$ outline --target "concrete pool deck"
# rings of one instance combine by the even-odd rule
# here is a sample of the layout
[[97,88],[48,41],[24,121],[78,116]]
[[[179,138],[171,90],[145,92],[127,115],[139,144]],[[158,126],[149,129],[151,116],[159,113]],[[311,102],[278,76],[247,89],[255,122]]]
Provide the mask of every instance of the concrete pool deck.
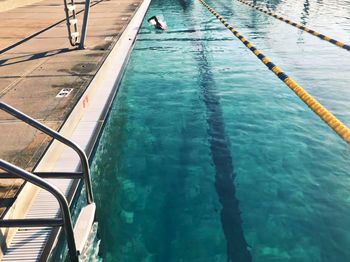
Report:
[[[104,63],[137,10],[143,1],[139,0],[112,0],[92,1],[85,50],[80,50],[70,47],[68,39],[64,13],[63,3],[51,0],[45,0],[24,6],[1,13],[0,30],[0,101],[5,102],[54,129],[59,131],[77,105],[87,88],[93,81],[99,69]],[[50,141],[46,136],[3,112],[0,112],[0,158],[15,164],[30,171],[34,170],[43,156],[49,145]],[[0,211],[2,218],[16,200],[19,190],[23,184],[23,180],[15,179],[0,179]],[[63,88],[72,88],[68,96],[62,96],[58,95]],[[89,97],[84,95],[83,103],[77,106],[88,107]],[[77,4],[78,11],[84,9],[84,1]],[[83,11],[78,16],[79,26],[81,26]],[[129,52],[121,48],[123,52]]]

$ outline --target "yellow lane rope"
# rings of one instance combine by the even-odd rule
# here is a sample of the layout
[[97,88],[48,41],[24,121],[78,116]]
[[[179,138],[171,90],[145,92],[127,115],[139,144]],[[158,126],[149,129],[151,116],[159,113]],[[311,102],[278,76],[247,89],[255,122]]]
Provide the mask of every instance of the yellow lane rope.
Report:
[[205,2],[202,0],[198,0],[213,14],[247,47],[262,61],[265,65],[297,95],[298,95],[300,99],[339,135],[342,139],[348,143],[350,143],[350,129],[345,125],[330,112],[321,104],[289,76],[285,74],[281,68],[277,66],[267,57],[259,50],[245,38],[235,29],[219,14]]
[[273,17],[289,24],[304,31],[321,39],[329,42],[333,44],[346,50],[350,51],[350,45],[346,44],[342,42],[329,37],[315,31],[295,22],[291,20],[282,17],[278,15],[277,14],[264,9],[249,2],[242,0],[236,0],[255,9]]

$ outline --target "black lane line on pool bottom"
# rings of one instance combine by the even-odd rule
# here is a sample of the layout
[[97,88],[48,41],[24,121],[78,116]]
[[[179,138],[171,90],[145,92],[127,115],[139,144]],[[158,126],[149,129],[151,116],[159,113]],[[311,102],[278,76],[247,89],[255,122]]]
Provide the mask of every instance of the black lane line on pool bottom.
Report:
[[236,196],[236,190],[234,182],[235,176],[234,168],[228,139],[225,130],[224,121],[222,111],[220,104],[219,98],[215,91],[215,84],[209,64],[204,53],[203,43],[200,48],[198,60],[199,64],[200,84],[202,89],[204,102],[207,110],[207,117],[209,140],[212,157],[216,172],[215,181],[215,187],[222,207],[221,214],[221,221],[224,233],[227,243],[227,262],[249,262],[253,260],[248,249],[248,245],[245,239],[242,226],[242,221],[240,214],[239,201]]
[[[215,186],[222,208],[220,214],[222,227],[226,241],[227,249],[227,262],[252,262],[252,257],[248,249],[248,245],[245,239],[242,226],[241,212],[239,206],[239,202],[236,196],[236,190],[234,182],[236,175],[234,171],[234,167],[228,140],[225,130],[224,120],[219,98],[215,90],[216,85],[213,76],[209,63],[205,54],[205,47],[203,41],[192,41],[193,46],[198,52],[197,58],[199,69],[199,83],[201,87],[203,98],[207,113],[207,119],[209,140],[212,159],[214,164],[216,173],[215,178]],[[189,3],[184,0],[178,0],[185,13],[190,13]],[[198,31],[194,31],[193,36],[200,38]],[[195,18],[197,14],[191,14],[191,17]]]
[[242,226],[241,212],[239,206],[239,201],[236,196],[236,190],[234,182],[235,176],[233,161],[231,154],[230,145],[225,129],[224,120],[219,98],[215,90],[216,85],[213,76],[209,63],[205,54],[205,47],[203,42],[192,41],[198,53],[197,59],[199,67],[199,79],[203,97],[206,108],[209,140],[212,159],[214,164],[216,173],[215,178],[215,186],[222,208],[220,213],[222,226],[227,243],[227,262],[252,262],[252,257],[248,249],[248,245],[245,239]]

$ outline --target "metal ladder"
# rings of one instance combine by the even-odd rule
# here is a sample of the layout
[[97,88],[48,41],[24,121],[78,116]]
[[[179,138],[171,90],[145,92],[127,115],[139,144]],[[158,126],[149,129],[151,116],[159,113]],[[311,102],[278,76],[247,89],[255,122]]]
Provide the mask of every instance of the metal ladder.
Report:
[[[82,172],[41,172],[31,173],[8,162],[0,159],[0,169],[7,171],[0,174],[0,178],[21,178],[31,183],[48,192],[55,197],[59,204],[60,214],[60,218],[35,218],[13,219],[0,220],[0,228],[8,228],[13,227],[17,228],[30,227],[62,227],[66,237],[69,256],[71,261],[79,261],[79,256],[83,250],[89,234],[92,225],[94,221],[96,207],[93,198],[93,194],[92,190],[90,172],[87,158],[85,153],[78,145],[67,139],[54,130],[47,127],[36,120],[30,117],[10,106],[0,101],[0,110],[4,111],[18,119],[39,130],[46,134],[52,138],[57,140],[74,150],[79,155]],[[67,179],[79,179],[84,182],[86,193],[86,206],[82,208],[74,228],[73,227],[70,209],[65,195],[55,186],[44,180],[44,178]]]
[[64,6],[66,17],[66,22],[68,31],[68,35],[70,43],[73,46],[79,45],[79,39],[78,24],[77,26],[78,21],[76,15],[76,7],[74,3],[74,0],[70,0],[69,4],[67,1],[68,0],[64,0]]
[[85,8],[82,29],[81,33],[80,42],[79,40],[78,21],[77,17],[76,6],[74,2],[74,0],[64,0],[64,8],[66,16],[66,21],[68,33],[68,37],[71,45],[74,46],[79,46],[79,49],[84,49],[84,44],[86,36],[87,26],[90,7],[90,0],[85,0]]

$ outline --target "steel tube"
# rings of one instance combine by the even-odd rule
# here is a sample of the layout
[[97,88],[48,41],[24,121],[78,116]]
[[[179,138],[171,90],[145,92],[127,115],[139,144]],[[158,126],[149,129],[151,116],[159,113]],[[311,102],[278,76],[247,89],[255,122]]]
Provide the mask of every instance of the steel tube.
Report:
[[78,256],[75,243],[73,227],[69,207],[66,199],[62,192],[55,186],[50,184],[43,179],[31,173],[12,164],[0,159],[0,168],[10,173],[14,174],[23,179],[51,193],[57,200],[60,206],[61,213],[63,222],[63,227],[66,235],[67,241],[70,257],[72,261],[78,261]]
[[[44,178],[66,179],[82,179],[84,178],[84,174],[79,172],[78,173],[62,172],[33,172],[33,174],[39,177]],[[3,178],[18,178],[18,176],[12,174],[7,172],[0,172],[0,179]]]
[[64,137],[60,134],[54,130],[42,124],[38,121],[30,117],[10,106],[0,101],[0,109],[4,111],[41,131],[46,134],[55,139],[72,148],[79,156],[81,163],[81,167],[84,174],[84,181],[86,189],[86,196],[88,204],[94,203],[91,183],[90,172],[87,158],[85,153],[78,145]]

